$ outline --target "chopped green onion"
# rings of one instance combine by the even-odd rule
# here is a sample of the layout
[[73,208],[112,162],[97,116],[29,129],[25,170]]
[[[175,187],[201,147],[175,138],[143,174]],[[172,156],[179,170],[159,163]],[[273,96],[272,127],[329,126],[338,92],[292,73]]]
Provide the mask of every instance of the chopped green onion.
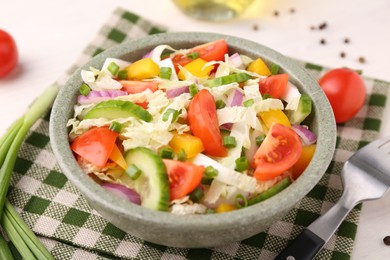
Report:
[[197,84],[191,84],[189,87],[189,92],[192,97],[196,95],[198,92],[199,91],[196,85]]
[[112,62],[108,65],[107,69],[114,77],[118,72],[120,68],[115,62]]
[[215,78],[210,80],[207,80],[207,83],[210,88],[217,87],[223,85],[229,84],[235,82],[239,83],[244,82],[252,78],[253,77],[246,73],[236,73],[232,74]]
[[235,198],[235,203],[237,208],[243,208],[248,206],[248,202],[246,198],[243,194],[237,194]]
[[270,70],[272,75],[275,75],[279,73],[279,65],[276,64],[272,64]]
[[248,169],[249,167],[249,160],[245,157],[240,157],[235,160],[235,170],[239,172],[242,172]]
[[269,98],[273,98],[270,94],[266,93],[262,95],[262,99],[264,100]]
[[203,184],[205,184],[210,185],[213,179],[217,176],[218,176],[218,170],[216,169],[212,166],[207,166],[204,171],[203,176],[201,182]]
[[182,161],[186,161],[187,159],[187,155],[184,149],[182,147],[181,149],[178,153],[177,156],[177,160]]
[[226,105],[224,101],[222,100],[217,100],[216,103],[216,107],[217,109],[221,109],[225,107]]
[[244,107],[249,107],[253,105],[254,103],[254,99],[249,99],[243,102]]
[[201,187],[200,188],[199,186],[195,188],[189,195],[190,200],[194,202],[195,203],[199,202],[203,197],[204,196],[204,192]]
[[234,136],[224,136],[223,139],[223,145],[228,148],[232,148],[236,147],[237,144],[236,139]]
[[160,156],[165,159],[173,159],[175,154],[173,149],[169,147],[165,147],[160,150]]
[[91,89],[90,88],[87,84],[83,83],[80,87],[80,90],[79,90],[82,95],[86,96],[90,93]]
[[118,72],[118,78],[119,80],[123,80],[128,79],[128,71],[126,70],[122,70]]
[[171,121],[172,123],[175,122],[178,117],[181,113],[181,110],[178,110],[180,111],[170,108],[168,109],[164,112],[164,113],[162,117],[162,119],[165,123],[169,118],[172,113],[172,119]]
[[126,174],[133,180],[135,180],[139,178],[142,173],[141,169],[138,168],[135,164],[131,164],[130,167],[129,165],[125,171]]
[[110,130],[115,132],[120,133],[123,127],[123,124],[120,123],[116,121],[113,121],[109,127]]
[[166,79],[170,79],[172,74],[172,68],[168,67],[162,67],[160,68],[160,72],[159,74],[160,78]]
[[260,146],[264,140],[265,138],[265,134],[261,134],[255,138],[256,144],[258,146]]
[[198,52],[190,52],[192,53],[188,53],[186,56],[191,59],[194,60],[198,58],[200,57],[198,56],[200,56]]

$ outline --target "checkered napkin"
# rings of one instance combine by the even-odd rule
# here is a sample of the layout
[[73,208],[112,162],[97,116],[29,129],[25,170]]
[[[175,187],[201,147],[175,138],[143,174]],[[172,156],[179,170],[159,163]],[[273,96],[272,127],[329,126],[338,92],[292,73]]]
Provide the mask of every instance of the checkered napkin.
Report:
[[[333,160],[324,176],[311,192],[282,219],[265,231],[245,240],[214,248],[190,249],[180,249],[153,244],[134,237],[109,223],[87,204],[84,198],[62,173],[51,150],[49,139],[49,114],[40,120],[32,129],[21,149],[15,167],[8,198],[28,225],[41,239],[56,259],[102,259],[111,258],[134,259],[272,259],[295,237],[308,225],[331,207],[338,199],[343,191],[339,175],[343,164],[352,153],[377,137],[390,83],[365,78],[368,93],[366,102],[363,108],[355,118],[347,123],[338,126],[337,148]],[[166,28],[154,24],[134,14],[122,9],[117,9],[106,24],[101,29],[96,39],[86,48],[78,62],[56,83],[61,86],[73,71],[101,51],[126,40],[166,31]],[[351,254],[356,233],[361,205],[353,209],[336,233],[318,255],[317,259],[349,259]],[[326,69],[320,66],[301,62],[315,78],[319,78]]]

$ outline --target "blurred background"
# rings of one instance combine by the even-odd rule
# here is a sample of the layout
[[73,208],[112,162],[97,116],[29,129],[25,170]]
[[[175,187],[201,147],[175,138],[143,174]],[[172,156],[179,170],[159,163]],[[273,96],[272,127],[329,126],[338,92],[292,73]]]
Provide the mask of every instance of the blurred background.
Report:
[[[332,68],[347,67],[362,71],[363,75],[390,82],[390,33],[390,0],[377,0],[368,2],[364,0],[321,0],[313,1],[291,0],[254,0],[240,16],[231,20],[216,22],[195,19],[187,15],[171,0],[59,0],[55,1],[45,0],[28,1],[24,0],[16,0],[10,1],[0,0],[0,28],[11,34],[15,41],[19,52],[18,64],[12,72],[0,79],[0,135],[19,116],[25,111],[28,104],[70,67],[117,7],[122,7],[151,21],[166,27],[170,31],[202,31],[224,33],[252,40],[272,48],[290,57]],[[368,204],[364,218],[359,227],[353,259],[362,259],[376,251],[384,253],[382,245],[374,241],[366,241],[363,237],[369,237],[379,230],[384,230],[380,223],[374,221],[368,222],[370,215]],[[385,118],[382,133],[390,132],[390,118]],[[191,2],[178,0],[175,2]]]

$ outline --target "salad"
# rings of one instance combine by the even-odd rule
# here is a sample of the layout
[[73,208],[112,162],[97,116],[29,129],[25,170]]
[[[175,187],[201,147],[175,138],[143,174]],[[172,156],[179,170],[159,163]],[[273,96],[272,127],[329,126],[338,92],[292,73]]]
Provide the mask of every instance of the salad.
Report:
[[258,203],[278,193],[298,178],[310,161],[315,151],[316,136],[303,122],[310,115],[312,106],[310,97],[300,92],[289,80],[289,75],[282,72],[277,64],[267,64],[259,57],[250,57],[237,53],[231,53],[225,40],[221,39],[187,49],[177,50],[167,45],[159,45],[134,62],[111,58],[107,58],[102,67],[80,71],[83,80],[74,110],[74,117],[68,121],[70,146],[82,170],[106,189],[134,203],[151,209],[179,214],[198,214],[219,213],[238,209]]

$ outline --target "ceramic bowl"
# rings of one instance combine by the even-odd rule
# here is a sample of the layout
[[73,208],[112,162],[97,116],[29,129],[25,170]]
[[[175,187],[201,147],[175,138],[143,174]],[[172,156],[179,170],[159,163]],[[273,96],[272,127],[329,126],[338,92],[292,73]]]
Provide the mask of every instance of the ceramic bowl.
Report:
[[[106,219],[119,228],[135,236],[150,242],[167,246],[197,248],[219,246],[228,243],[245,239],[265,230],[273,223],[281,218],[313,188],[323,175],[330,162],[334,152],[336,136],[336,127],[332,111],[327,99],[316,81],[309,75],[307,71],[294,61],[267,47],[251,41],[231,36],[211,33],[193,33],[182,32],[159,34],[126,42],[109,49],[94,57],[85,65],[74,73],[60,92],[54,104],[51,115],[50,128],[50,136],[52,147],[58,162],[65,175],[83,195],[94,209]],[[81,69],[87,69],[91,66],[99,69],[107,57],[111,57],[134,61],[158,45],[167,44],[177,49],[190,47],[222,38],[229,44],[229,53],[237,52],[254,58],[261,57],[269,64],[274,63],[278,64],[282,71],[289,74],[290,81],[296,85],[302,92],[309,94],[314,103],[313,112],[309,119],[310,128],[318,135],[317,147],[312,161],[302,175],[290,186],[278,194],[263,202],[238,210],[219,214],[197,215],[175,215],[170,213],[151,210],[122,200],[106,191],[81,170],[76,161],[69,146],[67,122],[73,115],[73,108],[82,80],[80,76]]]

